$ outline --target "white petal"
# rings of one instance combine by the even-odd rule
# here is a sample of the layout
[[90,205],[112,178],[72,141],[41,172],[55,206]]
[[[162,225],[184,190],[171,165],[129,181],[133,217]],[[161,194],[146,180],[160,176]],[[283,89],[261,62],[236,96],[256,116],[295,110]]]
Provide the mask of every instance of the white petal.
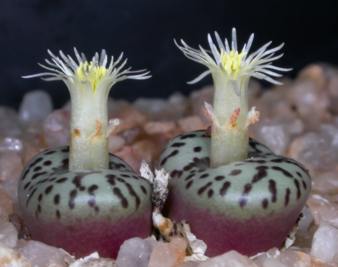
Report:
[[210,74],[211,72],[212,71],[209,70],[205,71],[198,76],[194,79],[186,83],[190,84],[194,84],[200,81]]

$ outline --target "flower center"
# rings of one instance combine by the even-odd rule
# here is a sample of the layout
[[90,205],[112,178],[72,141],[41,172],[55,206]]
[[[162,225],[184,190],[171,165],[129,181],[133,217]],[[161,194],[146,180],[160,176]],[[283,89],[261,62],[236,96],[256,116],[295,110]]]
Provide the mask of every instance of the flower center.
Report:
[[237,79],[239,73],[241,69],[241,64],[243,56],[244,58],[244,53],[238,53],[238,51],[232,50],[229,52],[227,52],[223,50],[221,50],[220,63],[221,66],[228,76],[233,79]]
[[78,80],[82,82],[88,82],[90,85],[93,91],[95,92],[97,87],[100,82],[105,76],[107,72],[106,68],[102,66],[98,66],[98,65],[92,62],[85,61],[80,63],[79,67],[76,69],[75,74]]

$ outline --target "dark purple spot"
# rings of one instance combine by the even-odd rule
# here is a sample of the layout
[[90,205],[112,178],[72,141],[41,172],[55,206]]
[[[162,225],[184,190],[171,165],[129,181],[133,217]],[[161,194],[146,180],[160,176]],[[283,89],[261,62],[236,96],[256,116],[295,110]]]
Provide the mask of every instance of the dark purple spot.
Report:
[[221,181],[226,178],[225,177],[225,176],[216,176],[214,179],[217,181]]
[[264,198],[266,199],[263,199],[262,203],[262,207],[265,209],[267,209],[268,205],[269,204],[268,199]]
[[37,190],[37,188],[34,188],[34,189],[29,195],[26,202],[26,205],[27,207],[31,199]]
[[72,182],[76,187],[77,188],[81,191],[84,191],[85,189],[85,187],[83,186],[81,181],[84,176],[82,175],[78,175],[76,176],[75,176],[73,180],[72,181]]
[[194,177],[195,173],[193,173],[189,175],[185,178],[185,181],[187,181]]
[[143,192],[146,196],[147,192],[146,188],[142,185],[140,187],[142,192]]
[[75,189],[73,189],[70,193],[69,195],[70,197],[68,204],[69,208],[72,209],[75,207],[75,199],[77,195],[77,190]]
[[190,188],[193,183],[193,180],[191,180],[186,184],[185,188],[188,189]]
[[32,182],[27,182],[24,186],[24,190],[26,190],[29,186],[31,183]]
[[185,171],[189,171],[191,169],[195,166],[194,162],[189,163],[188,165],[184,166],[183,170]]
[[231,184],[229,181],[225,181],[227,182],[224,182],[222,188],[220,190],[220,195],[223,196],[227,193],[227,191],[229,188]]
[[255,168],[259,171],[253,176],[251,183],[255,183],[259,181],[267,176],[267,170],[266,172],[267,166],[259,166]]
[[46,152],[45,151],[45,155],[50,155],[55,153],[57,151],[53,150],[51,150]]
[[64,148],[60,151],[65,152],[63,153],[69,152],[69,147],[66,147]]
[[247,198],[245,197],[241,197],[239,203],[240,207],[243,208],[247,203]]
[[38,158],[33,162],[31,164],[29,168],[30,168],[43,160],[43,159],[44,158],[40,157]]
[[33,171],[36,172],[41,170],[43,168],[40,166],[38,166],[34,168]]
[[297,191],[297,199],[299,199],[301,195],[300,185],[298,181],[299,180],[294,180],[294,183],[296,187]]
[[57,209],[55,214],[57,219],[60,219],[61,215],[59,209],[58,211]]
[[57,193],[54,197],[54,204],[57,205],[59,204],[60,200],[60,195],[58,194]]
[[181,139],[182,139],[182,140],[196,137],[196,134],[185,134],[187,135],[183,135],[179,138]]
[[121,204],[123,208],[127,208],[128,206],[128,202],[126,198],[124,196],[119,188],[115,187],[113,188],[113,192],[120,200]]
[[180,178],[183,172],[179,170],[172,170],[174,171],[170,172],[170,176],[173,178],[178,177],[176,178]]
[[282,174],[287,177],[292,178],[293,176],[291,173],[284,169],[278,166],[272,166],[271,168],[274,170],[284,173]]
[[49,185],[45,190],[44,192],[46,195],[50,193],[52,191],[53,187],[53,185]]
[[298,177],[302,178],[302,177],[301,173],[297,171],[296,173],[298,176]]
[[242,171],[239,169],[234,169],[236,170],[232,170],[229,174],[229,175],[234,176],[239,175]]
[[277,193],[276,182],[274,180],[270,179],[269,182],[269,190],[271,194],[271,200],[272,202],[276,202],[277,198]]
[[284,202],[284,206],[287,206],[289,202],[290,198],[290,194],[291,192],[289,188],[287,188],[285,194]]
[[307,185],[306,185],[305,181],[302,180],[302,184],[304,189],[306,190],[307,189]]
[[198,146],[197,146],[193,148],[193,151],[196,152],[200,152],[202,149],[202,147]]
[[33,180],[37,178],[42,175],[46,174],[46,172],[38,172],[40,173],[35,173],[31,178],[31,180]]
[[133,198],[134,196],[135,202],[136,209],[138,209],[140,205],[140,201],[141,202],[139,197],[133,188],[129,183],[127,183],[125,184],[128,190],[129,193]]
[[106,177],[109,184],[113,186],[115,185],[115,180],[116,176],[112,174],[107,174]]
[[199,196],[200,195],[203,194],[212,184],[212,182],[209,182],[200,188],[199,189],[197,192]]
[[213,189],[209,189],[208,192],[208,198],[211,198],[212,197],[214,193]]
[[91,207],[95,207],[96,206],[96,202],[95,197],[91,197],[88,201],[88,205]]
[[179,153],[179,150],[175,149],[177,150],[173,150],[169,155],[162,159],[161,163],[160,164],[160,165],[164,165],[169,158],[173,157]]
[[43,197],[44,196],[40,193],[38,197],[38,201],[41,202],[41,201]]
[[271,160],[271,162],[276,163],[280,163],[284,162],[284,159],[282,158],[279,158]]
[[88,193],[91,195],[94,195],[94,191],[98,189],[98,186],[94,184],[95,185],[91,185],[88,189]]
[[62,164],[64,167],[68,166],[69,162],[69,159],[67,158],[62,160]]
[[185,145],[185,143],[183,142],[176,142],[172,144],[171,147],[180,147]]
[[243,191],[243,195],[245,195],[249,194],[252,189],[252,184],[248,183],[246,184],[245,185]]
[[52,163],[52,161],[48,160],[46,161],[44,161],[43,164],[45,166],[50,166]]
[[206,178],[210,175],[207,173],[206,173],[202,175],[198,178],[202,179]]
[[67,179],[67,177],[62,177],[64,178],[61,178],[57,180],[56,179],[56,183],[64,183]]

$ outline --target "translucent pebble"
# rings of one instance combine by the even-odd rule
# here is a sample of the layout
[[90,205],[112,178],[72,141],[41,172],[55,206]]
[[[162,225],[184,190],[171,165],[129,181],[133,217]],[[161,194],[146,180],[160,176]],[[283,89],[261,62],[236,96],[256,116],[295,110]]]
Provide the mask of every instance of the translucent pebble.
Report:
[[69,112],[66,111],[62,109],[61,109],[53,111],[51,114],[49,114],[45,121],[43,126],[44,130],[45,139],[48,146],[53,147],[61,146],[65,145],[69,143]]
[[170,121],[157,121],[159,122],[150,121],[145,124],[144,127],[145,132],[150,135],[159,134],[166,134],[166,133],[174,131],[176,127],[175,123]]
[[[32,266],[28,260],[26,259],[19,253],[13,249],[9,248],[5,246],[0,245],[0,266],[3,267],[32,267]],[[39,267],[41,266],[37,266],[35,267]]]
[[253,135],[256,139],[269,147],[274,153],[279,154],[284,154],[287,148],[290,141],[290,136],[285,126],[277,121],[269,120],[262,120],[256,125],[254,127],[251,131]]
[[145,160],[146,162],[150,162],[155,158],[159,151],[158,152],[158,148],[155,143],[148,139],[143,139],[136,142],[132,145],[132,148],[137,158]]
[[121,149],[125,144],[125,140],[120,136],[111,134],[108,139],[108,148],[110,153],[113,153]]
[[0,186],[0,220],[4,220],[4,221],[8,220],[9,216],[9,215],[13,213],[13,209],[14,207],[12,198],[9,195],[3,188],[4,187]]
[[52,110],[52,104],[51,97],[44,91],[40,90],[36,90],[25,94],[23,99],[19,108],[19,116],[21,121],[26,122],[42,122]]
[[65,251],[61,249],[47,245],[37,241],[31,240],[26,242],[21,242],[18,247],[18,251],[27,259],[31,262],[34,267],[44,267],[48,266],[61,267],[65,267],[69,265],[69,263],[73,262],[73,258]]
[[309,198],[307,202],[308,205],[314,218],[314,220],[317,225],[326,223],[334,226],[338,228],[338,204],[330,201],[329,199],[321,195],[316,194],[312,194]]
[[89,260],[85,262],[78,262],[80,263],[75,262],[72,264],[68,266],[71,267],[116,267],[116,265],[112,259],[102,258],[98,258],[100,259],[95,259]]
[[316,85],[316,83],[310,80],[300,80],[293,84],[292,88],[293,89],[289,91],[288,96],[290,102],[296,109],[298,114],[306,121],[309,128],[315,128],[324,118],[328,116],[329,96],[325,90],[320,90]]
[[147,267],[150,259],[150,255],[156,242],[154,239],[150,238],[145,239],[137,238],[131,238],[133,239],[126,240],[121,246],[117,256],[116,263],[116,267]]
[[139,168],[140,168],[142,159],[139,154],[137,154],[133,148],[133,147],[125,145],[122,149],[116,152],[115,155],[126,161],[129,166],[134,170],[138,172]]
[[141,130],[138,126],[137,128],[133,128],[129,129],[126,130],[121,133],[120,132],[120,136],[124,139],[126,144],[129,145],[133,143],[139,137],[141,133]]
[[17,179],[20,175],[23,167],[21,158],[19,154],[14,152],[8,151],[0,153],[0,181],[4,181],[10,179]]
[[203,123],[202,119],[200,117],[196,116],[187,116],[189,117],[185,117],[179,120],[178,123],[179,126],[183,132],[188,132],[197,130],[206,129],[207,128],[207,124]]
[[69,267],[116,267],[115,261],[111,259],[105,258],[100,258],[97,252],[95,252],[83,258],[78,259],[69,265]]
[[179,264],[183,263],[184,258],[185,256],[185,252],[187,244],[186,241],[180,238],[173,238],[170,243],[162,242],[157,242],[152,251],[148,267],[174,267],[179,266]]
[[[318,266],[311,264],[315,261],[309,255],[301,251],[294,250],[293,248],[281,251],[275,248],[263,253],[254,259],[254,261],[258,266],[265,267],[303,267]],[[317,265],[320,266],[322,265]]]
[[308,168],[312,170],[323,171],[327,171],[331,170],[335,168],[338,156],[338,148],[333,146],[330,139],[325,135],[318,133],[313,132],[309,132],[301,136],[294,139],[290,146],[289,151],[289,156],[297,160],[303,164]]
[[18,138],[10,137],[6,137],[0,140],[0,152],[9,151],[17,152],[21,152],[23,148],[23,142]]
[[14,248],[16,246],[18,239],[18,234],[17,230],[12,223],[5,221],[0,221],[0,244],[6,246],[10,248]]
[[185,262],[182,264],[178,266],[180,267],[199,267],[200,262],[190,261],[189,262]]
[[324,194],[336,194],[337,191],[338,193],[338,172],[336,171],[333,171],[329,172],[321,173],[313,177],[312,184],[312,188],[313,192]]
[[134,107],[148,116],[150,120],[172,120],[177,119],[185,114],[187,107],[187,102],[186,98],[182,95],[178,93],[174,94],[167,100],[156,98],[146,99],[148,98],[140,98],[136,100],[133,104]]
[[257,267],[257,265],[251,260],[247,257],[235,251],[230,251],[226,253],[216,257],[208,259],[208,260],[199,264],[198,267]]
[[0,135],[5,136],[16,137],[20,135],[22,131],[16,111],[10,108],[4,107],[0,107],[0,122],[1,120],[0,127]]
[[318,229],[315,233],[313,239],[311,250],[311,255],[317,258],[326,262],[334,262],[338,263],[338,228],[328,224],[321,224]]

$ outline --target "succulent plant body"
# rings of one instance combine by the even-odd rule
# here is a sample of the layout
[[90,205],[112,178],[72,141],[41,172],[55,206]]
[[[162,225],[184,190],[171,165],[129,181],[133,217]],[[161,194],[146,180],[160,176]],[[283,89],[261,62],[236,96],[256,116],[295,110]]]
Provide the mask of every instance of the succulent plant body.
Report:
[[195,83],[211,73],[214,83],[215,90],[213,106],[205,102],[205,107],[212,121],[211,134],[206,131],[198,131],[181,135],[170,141],[161,155],[160,166],[170,173],[171,180],[168,207],[170,217],[178,221],[183,220],[190,224],[192,232],[199,238],[204,240],[208,246],[207,254],[213,256],[234,249],[245,254],[252,255],[275,246],[280,247],[295,225],[311,189],[311,181],[307,170],[295,161],[275,154],[263,145],[248,137],[247,127],[258,120],[259,114],[254,107],[249,111],[247,95],[248,83],[251,76],[279,84],[273,77],[282,76],[275,71],[287,71],[288,69],[273,66],[271,62],[283,55],[274,55],[283,45],[273,48],[269,48],[271,41],[251,54],[249,52],[253,39],[253,34],[240,52],[237,47],[236,32],[233,28],[231,45],[226,38],[224,43],[215,31],[216,46],[210,35],[208,37],[210,52],[205,51],[200,45],[199,50],[190,47],[181,39],[181,45],[176,44],[186,57],[207,66],[208,70],[191,82]]
[[113,124],[109,125],[107,111],[107,103],[109,91],[116,82],[126,79],[145,79],[149,77],[147,71],[133,71],[129,68],[123,69],[127,61],[122,61],[123,55],[116,59],[112,57],[110,63],[104,49],[100,55],[96,54],[91,61],[87,61],[84,55],[79,53],[74,48],[77,62],[60,51],[59,57],[48,51],[51,56],[51,60],[46,60],[46,65],[41,65],[49,72],[32,75],[26,77],[41,77],[47,81],[56,80],[63,80],[68,87],[71,97],[71,146],[46,150],[34,157],[26,167],[19,183],[19,204],[21,213],[28,228],[33,238],[63,248],[77,256],[82,256],[97,251],[103,256],[115,257],[122,242],[127,239],[136,236],[146,237],[150,234],[151,226],[151,187],[150,183],[134,172],[127,164],[117,157],[108,153],[108,143],[107,139]]

